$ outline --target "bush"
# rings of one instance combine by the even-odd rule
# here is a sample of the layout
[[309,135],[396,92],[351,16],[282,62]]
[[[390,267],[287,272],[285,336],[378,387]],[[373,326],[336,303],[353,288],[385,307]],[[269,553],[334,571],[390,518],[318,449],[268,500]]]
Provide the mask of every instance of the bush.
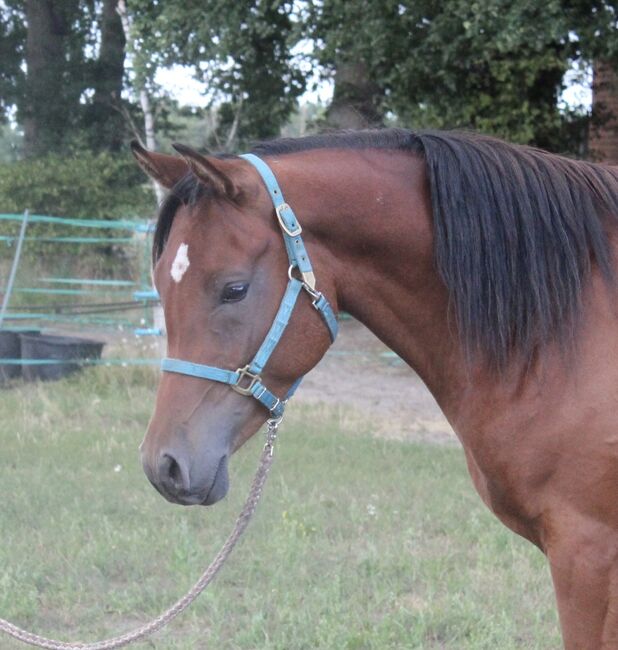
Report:
[[[26,208],[33,214],[103,220],[124,219],[145,220],[154,217],[156,209],[155,197],[146,178],[130,154],[117,155],[85,152],[70,156],[54,154],[39,158],[0,164],[0,213],[22,213]],[[137,237],[134,244],[101,243],[97,244],[58,243],[40,240],[25,242],[16,286],[32,286],[38,277],[48,275],[72,277],[137,278],[144,258],[143,248],[146,242]],[[44,238],[70,236],[101,237],[131,237],[130,231],[106,229],[87,231],[64,225],[41,223],[32,223],[28,226],[27,237]],[[0,290],[4,285],[14,249],[12,244],[0,242]],[[24,303],[32,304],[50,301],[51,297],[16,293],[12,300],[12,305]],[[15,221],[0,221],[0,234],[12,236],[18,234],[20,223]],[[88,299],[81,296],[80,301],[84,302]]]
[[142,172],[137,166],[130,155],[113,155],[106,152],[97,154],[86,152],[71,156],[61,156],[53,154],[40,158],[0,164],[0,213],[19,213],[28,208],[32,213],[56,216],[104,219],[129,218],[148,218],[153,216],[156,206],[154,196]]

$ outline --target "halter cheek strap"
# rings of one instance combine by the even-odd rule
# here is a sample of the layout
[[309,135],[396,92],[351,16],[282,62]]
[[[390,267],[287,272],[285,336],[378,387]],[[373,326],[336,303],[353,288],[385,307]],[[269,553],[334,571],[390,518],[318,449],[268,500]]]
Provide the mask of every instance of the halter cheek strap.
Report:
[[[279,398],[264,385],[260,374],[280,341],[301,291],[307,292],[312,300],[312,304],[321,316],[329,332],[332,343],[336,339],[338,328],[336,316],[325,296],[317,290],[314,272],[301,235],[302,229],[292,209],[285,201],[275,176],[269,166],[261,159],[253,154],[245,154],[240,156],[253,165],[262,178],[271,198],[283,238],[290,265],[288,272],[289,281],[275,318],[264,340],[253,359],[249,364],[234,371],[172,358],[164,358],[161,365],[163,371],[182,374],[227,384],[238,393],[253,397],[269,410],[272,418],[282,418],[286,402],[294,393],[302,381],[302,377],[295,382],[283,399]],[[300,275],[300,279],[293,275],[296,268]]]

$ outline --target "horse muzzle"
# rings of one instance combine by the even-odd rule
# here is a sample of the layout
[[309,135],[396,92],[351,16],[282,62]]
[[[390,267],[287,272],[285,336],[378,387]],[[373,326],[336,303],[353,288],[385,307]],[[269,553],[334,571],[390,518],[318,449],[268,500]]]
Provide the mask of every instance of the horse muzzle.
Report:
[[209,455],[209,458],[200,459],[179,450],[165,449],[154,460],[142,451],[142,461],[144,470],[149,480],[158,492],[170,502],[182,505],[211,505],[219,501],[226,495],[229,488],[228,459],[228,453]]

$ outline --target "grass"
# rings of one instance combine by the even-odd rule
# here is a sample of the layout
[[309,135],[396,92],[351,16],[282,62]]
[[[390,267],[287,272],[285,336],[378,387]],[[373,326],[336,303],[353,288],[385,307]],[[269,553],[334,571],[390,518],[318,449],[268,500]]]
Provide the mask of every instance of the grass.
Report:
[[[459,449],[372,439],[367,425],[344,411],[291,407],[280,436],[275,464],[254,522],[215,582],[190,610],[153,640],[133,647],[171,649],[393,649],[552,649],[561,647],[549,574],[541,553],[500,525],[485,509],[473,490]],[[136,453],[150,413],[157,375],[150,369],[97,368],[56,384],[18,386],[0,393],[1,425],[0,490],[0,615],[41,633],[67,640],[89,640],[121,632],[153,616],[183,594],[205,567],[231,528],[257,463],[261,441],[257,435],[233,460],[231,496],[211,510],[168,505],[145,481]],[[24,647],[5,638],[0,638],[2,650]]]

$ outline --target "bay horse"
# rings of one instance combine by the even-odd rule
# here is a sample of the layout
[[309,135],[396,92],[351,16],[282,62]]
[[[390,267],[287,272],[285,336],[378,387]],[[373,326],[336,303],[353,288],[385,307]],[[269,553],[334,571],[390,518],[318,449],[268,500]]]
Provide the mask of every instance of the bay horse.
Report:
[[[617,170],[470,133],[384,129],[275,140],[252,149],[267,165],[298,219],[319,290],[335,311],[344,310],[363,323],[413,368],[428,386],[461,441],[472,480],[483,501],[504,524],[539,547],[549,560],[566,650],[618,649],[618,313],[616,297],[618,178]],[[247,365],[269,331],[288,282],[288,257],[268,187],[248,159],[231,155],[205,155],[179,145],[180,157],[149,152],[134,142],[133,151],[143,170],[169,190],[158,216],[153,248],[154,278],[164,308],[170,357],[230,370]],[[166,371],[159,382],[155,410],[141,449],[145,473],[166,499],[183,504],[212,504],[227,494],[227,458],[257,431],[270,414],[264,406],[217,381]],[[332,340],[311,300],[302,293],[260,379],[274,395],[285,395],[294,383],[318,363]]]

